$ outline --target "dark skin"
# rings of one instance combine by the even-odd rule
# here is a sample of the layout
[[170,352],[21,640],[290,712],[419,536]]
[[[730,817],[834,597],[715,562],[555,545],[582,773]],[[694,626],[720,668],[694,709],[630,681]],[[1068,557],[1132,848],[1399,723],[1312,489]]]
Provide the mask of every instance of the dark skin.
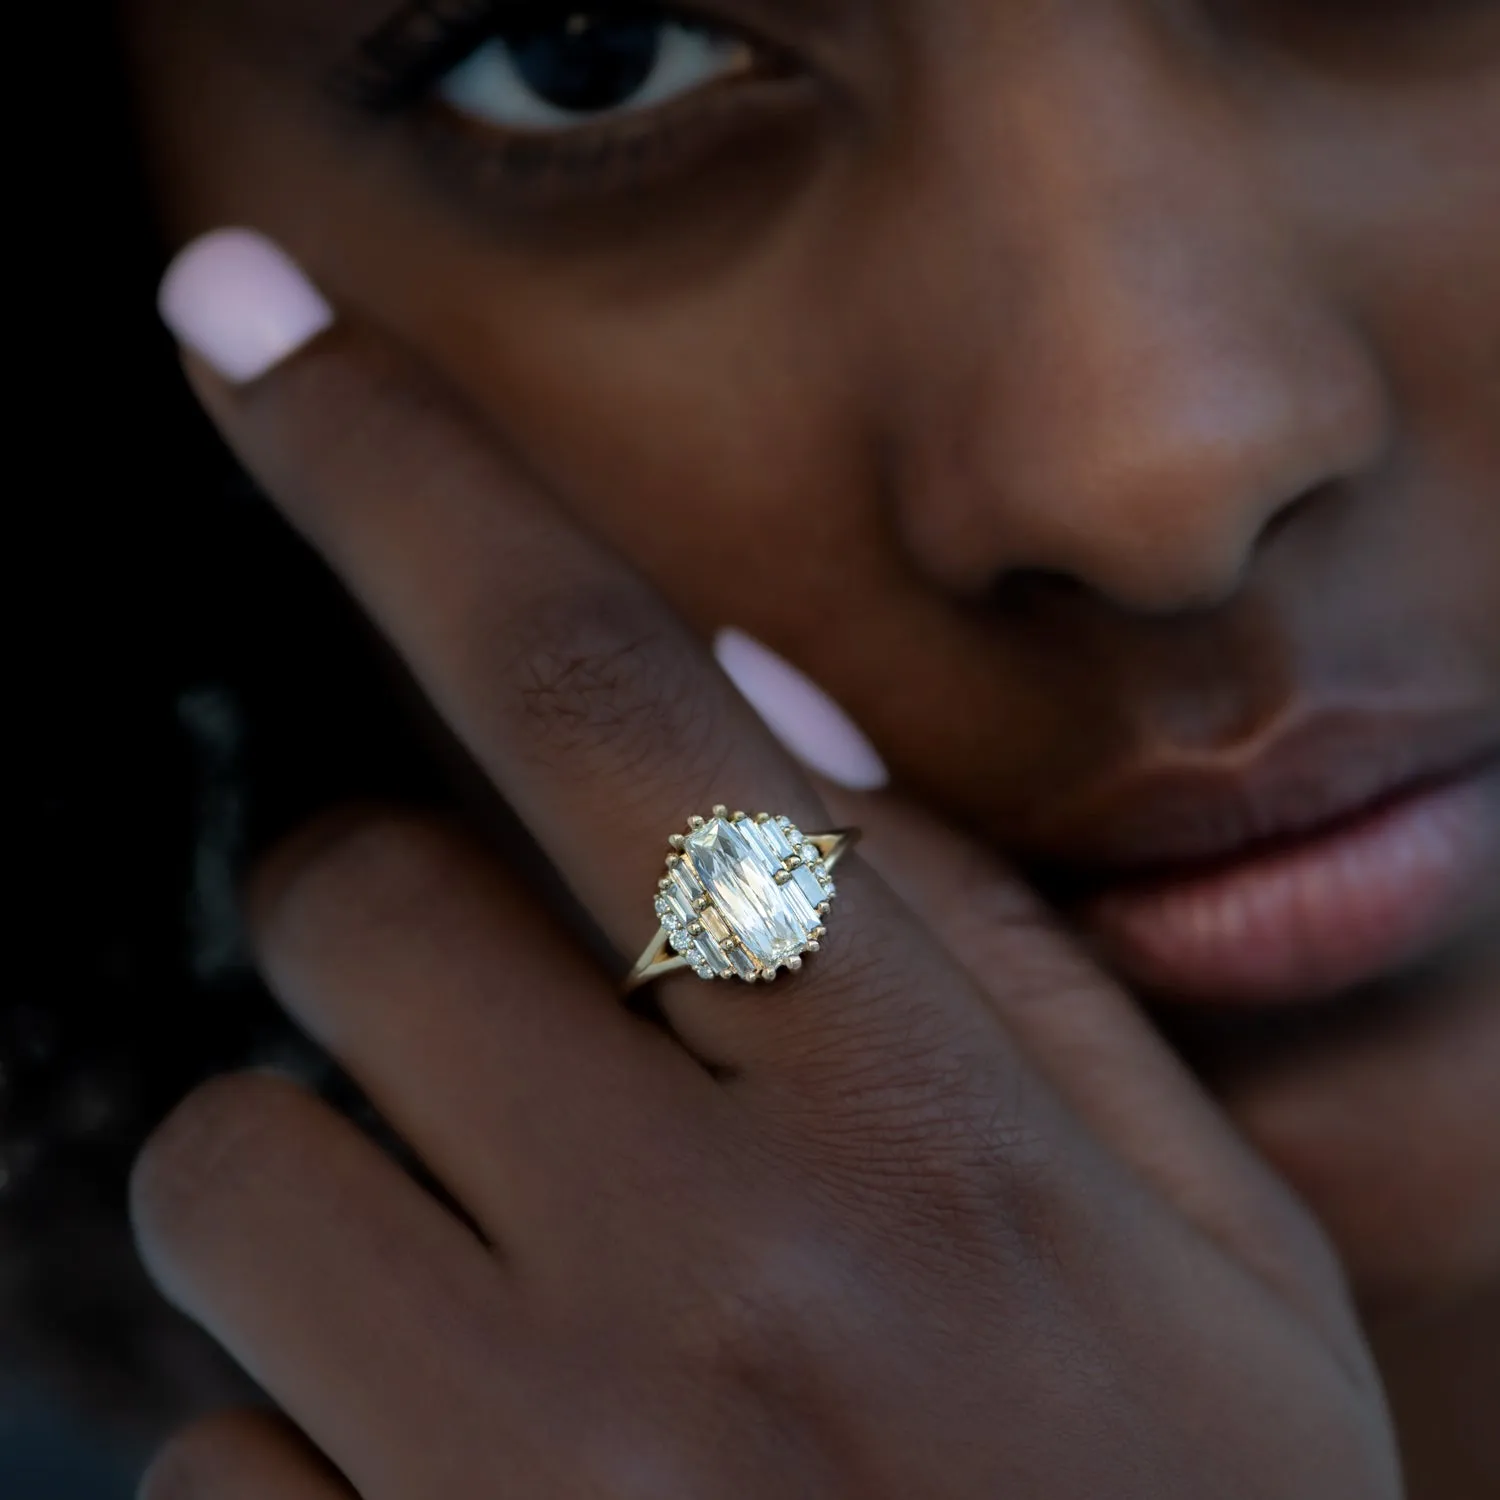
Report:
[[[752,1080],[729,1135],[651,1102],[684,1056],[636,1058],[601,980],[538,927],[522,893],[453,835],[377,818],[353,847],[377,851],[375,886],[343,838],[300,845],[265,878],[259,908],[267,966],[295,1014],[345,1055],[500,1245],[533,1248],[544,1212],[489,1193],[515,1167],[513,1137],[546,1142],[538,1177],[577,1185],[589,1142],[639,1130],[630,1161],[666,1161],[664,1181],[569,1232],[650,1246],[685,1233],[717,1265],[747,1207],[704,1196],[749,1139],[774,1140],[764,1175],[756,1222],[889,1273],[899,1309],[841,1277],[829,1328],[885,1324],[905,1375],[852,1335],[776,1378],[817,1370],[839,1415],[788,1437],[728,1379],[650,1449],[686,1493],[998,1494],[1086,1495],[1136,1465],[1150,1493],[1206,1494],[1226,1452],[1246,1459],[1243,1495],[1388,1494],[1386,1429],[1319,1232],[1336,1248],[1397,1407],[1415,1495],[1460,1500],[1491,1494],[1500,1454],[1481,1445],[1499,1335],[1500,896],[1482,892],[1440,944],[1312,1024],[1280,1013],[1223,1031],[1159,1007],[1225,1114],[1207,1108],[1116,987],[1031,909],[995,858],[1039,869],[1131,767],[1195,751],[1231,758],[1279,724],[1344,700],[1453,705],[1500,735],[1500,89],[1500,11],[1493,5],[1153,5],[1125,0],[725,6],[802,63],[682,107],[646,176],[567,165],[517,174],[492,130],[369,115],[329,85],[389,13],[380,0],[135,0],[126,7],[150,161],[172,236],[248,222],[293,251],[345,316],[330,344],[247,397],[197,371],[206,402],[246,461],[365,603],[621,949],[639,948],[642,860],[696,802],[781,800],[811,825],[820,801],[725,697],[709,663],[638,599],[664,600],[699,638],[732,623],[792,658],[850,709],[895,771],[901,802],[839,809],[871,827],[870,856],[922,918],[892,916],[885,884],[857,868],[842,944],[889,931],[892,1014],[932,1017],[930,1071],[877,1044],[872,1141],[909,1128],[896,1099],[939,1095],[961,1054],[985,1122],[1051,1142],[1043,1199],[991,1193],[956,1169],[940,1244],[974,1247],[992,1275],[969,1296],[947,1253],[906,1258],[870,1226],[926,1222],[922,1194],[809,1193],[846,1129],[806,1066],[879,996],[808,974],[801,1020],[777,1001],[736,1020],[675,984],[666,1008],[694,1050]],[[305,1366],[327,1390],[267,1378],[284,1405],[366,1497],[434,1494],[432,1473],[397,1469],[434,1427],[348,1390],[374,1356],[325,1303],[332,1267],[387,1297],[365,1217],[410,1251],[411,1288],[473,1273],[473,1305],[491,1306],[489,1268],[304,1103],[257,1084],[217,1091],[158,1145],[143,1177],[147,1249],[165,1285],[262,1376]],[[494,689],[538,668],[495,645],[542,624],[586,661],[658,636],[674,698],[707,705],[709,755],[668,755],[590,873],[566,796],[534,768],[555,758],[599,806],[630,789],[602,727],[566,745]],[[447,1394],[486,1388],[490,1406],[449,1406],[454,1442],[518,1417],[493,1405],[510,1340],[453,1348],[453,1311],[427,1305],[401,1350]],[[521,964],[560,1019],[533,1041],[557,1102],[476,1114],[526,1023],[474,1004],[489,975]],[[1023,1303],[1068,1347],[1083,1328],[1110,1328],[1097,1363],[1161,1394],[1143,1424],[1114,1412],[1067,1445],[1065,1413],[1091,1369],[1013,1340]],[[186,1205],[205,1180],[199,1156],[265,1129],[292,1166],[213,1197],[214,1216],[259,1252],[242,1264]],[[278,1432],[242,1423],[189,1438],[178,1472],[282,1464],[313,1497],[336,1492]],[[666,1294],[628,1277],[597,1305],[617,1389],[667,1361],[615,1320],[617,1306]],[[1043,1222],[1062,1252],[1064,1295],[1001,1275],[1016,1222]],[[1207,1347],[1229,1348],[1287,1404],[1229,1423],[1238,1395],[1201,1371]],[[1338,1437],[1264,1470],[1256,1435],[1301,1410]],[[525,1494],[594,1493],[555,1457],[519,1444],[507,1456]],[[905,1380],[953,1394],[941,1420],[870,1418]],[[631,599],[622,620],[580,622],[514,581],[542,575],[567,599]],[[358,1181],[317,1234],[298,1218],[317,1170]],[[1204,1290],[1177,1308],[1151,1270],[1188,1242]],[[1102,1315],[1103,1284],[1156,1314],[1149,1338]],[[1113,1235],[1107,1271],[1082,1253],[1113,1215],[1140,1213],[1139,1243]],[[962,974],[954,926],[995,932],[977,981]],[[715,1490],[682,1433],[730,1432]],[[1033,1389],[1060,1392],[1049,1418],[991,1429]],[[610,680],[602,725],[632,717],[641,685]],[[913,1472],[907,1454],[956,1443],[974,1462]],[[337,458],[326,434],[367,423],[373,455]],[[569,1138],[555,1120],[589,1093],[614,1097]],[[707,536],[746,564],[710,578],[697,565]],[[382,489],[390,471],[421,476],[424,503]],[[561,1431],[592,1397],[559,1382]],[[602,572],[590,538],[611,544],[635,572]],[[458,1468],[446,1492],[483,1492],[492,1475]],[[928,1348],[917,1331],[938,1323],[973,1336]],[[741,583],[774,564],[784,582],[771,597]],[[962,1389],[989,1424],[951,1427]],[[263,1268],[303,1294],[273,1307]],[[942,1158],[917,1130],[918,1178]],[[416,992],[428,1043],[402,1029]],[[1049,1078],[1009,1097],[1016,1066]],[[430,1046],[431,1073],[391,1064]],[[982,894],[949,907],[944,880]]]

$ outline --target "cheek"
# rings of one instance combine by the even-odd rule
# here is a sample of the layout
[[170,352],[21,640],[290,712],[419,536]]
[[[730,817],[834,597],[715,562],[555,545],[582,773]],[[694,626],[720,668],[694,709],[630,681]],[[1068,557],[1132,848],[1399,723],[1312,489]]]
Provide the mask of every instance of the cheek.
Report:
[[[1500,16],[1491,16],[1475,50],[1474,69],[1365,87],[1288,89],[1265,113],[1279,170],[1277,196],[1292,205],[1310,273],[1325,283],[1377,364],[1395,415],[1395,441],[1377,471],[1360,479],[1355,544],[1323,576],[1348,620],[1368,620],[1367,639],[1434,657],[1416,670],[1442,682],[1463,667],[1484,677],[1469,689],[1475,697],[1495,697],[1500,648],[1500,197],[1494,142],[1500,139]],[[1418,628],[1390,631],[1395,609],[1407,612]],[[1311,579],[1299,598],[1315,606],[1325,589]]]
[[829,369],[838,356],[832,348],[798,349],[774,288],[647,310],[584,310],[531,288],[490,292],[485,312],[467,328],[440,330],[433,353],[489,416],[495,428],[581,522],[614,544],[700,624],[757,626],[768,591],[779,608],[798,614],[805,600],[766,585],[777,578],[793,585],[814,557],[828,587],[867,588],[855,538],[869,537],[872,481],[861,463],[860,417],[848,383]]
[[1493,480],[1500,457],[1500,184],[1493,143],[1500,138],[1500,18],[1493,18],[1474,69],[1371,93],[1353,87],[1302,92],[1289,88],[1268,115],[1282,172],[1279,189],[1284,200],[1296,205],[1300,234],[1314,260],[1310,268],[1327,282],[1378,357],[1407,430],[1419,442],[1443,438],[1488,463]]

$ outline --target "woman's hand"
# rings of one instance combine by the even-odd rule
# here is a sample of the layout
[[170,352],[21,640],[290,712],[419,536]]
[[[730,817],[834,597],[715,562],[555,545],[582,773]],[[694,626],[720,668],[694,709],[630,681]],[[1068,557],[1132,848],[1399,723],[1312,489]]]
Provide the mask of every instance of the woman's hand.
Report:
[[[1375,1500],[1401,1492],[1381,1395],[1329,1250],[1301,1209],[1240,1143],[1119,993],[1077,955],[1003,869],[911,810],[885,804],[861,812],[901,894],[858,859],[843,867],[829,942],[796,979],[755,989],[676,978],[659,989],[672,1034],[636,1018],[532,890],[461,833],[414,816],[363,811],[324,825],[281,851],[257,882],[252,911],[266,973],[298,1021],[339,1056],[472,1222],[437,1204],[331,1110],[284,1082],[257,1076],[218,1081],[188,1100],[145,1153],[133,1191],[141,1244],[159,1284],[259,1379],[307,1439],[258,1418],[212,1423],[173,1445],[146,1483],[148,1497],[428,1500],[432,1497],[1037,1500]],[[438,710],[520,815],[619,954],[633,957],[651,934],[650,900],[669,832],[719,801],[833,826],[824,804],[670,612],[633,574],[524,482],[431,381],[375,334],[347,324],[244,389],[195,368],[203,398],[232,444],[387,633]]]

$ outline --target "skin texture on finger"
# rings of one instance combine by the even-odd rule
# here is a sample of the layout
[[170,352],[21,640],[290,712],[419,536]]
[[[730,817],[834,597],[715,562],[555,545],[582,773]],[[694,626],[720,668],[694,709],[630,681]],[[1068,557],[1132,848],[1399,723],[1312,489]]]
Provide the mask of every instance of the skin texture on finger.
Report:
[[[881,1181],[854,1183],[825,1138],[780,1161],[710,1146],[702,1161],[685,1160],[680,1142],[655,1142],[656,1154],[683,1163],[682,1180],[633,1204],[611,1224],[580,1211],[542,1259],[524,1255],[530,1224],[505,1240],[506,1269],[560,1353],[537,1348],[522,1381],[476,1377],[463,1382],[472,1422],[446,1420],[443,1431],[458,1471],[470,1473],[493,1448],[492,1421],[504,1435],[525,1426],[535,1393],[543,1422],[578,1427],[577,1444],[552,1441],[538,1468],[567,1476],[579,1450],[616,1444],[627,1462],[680,1473],[702,1462],[703,1431],[722,1432],[724,1465],[764,1479],[724,1483],[725,1494],[796,1493],[805,1442],[819,1465],[839,1432],[899,1431],[912,1402],[907,1357],[929,1362],[939,1385],[961,1371],[1007,1397],[994,1352],[1007,1307],[1017,1322],[1050,1326],[1050,1298],[1037,1291],[1080,1248],[1073,1227],[1054,1217],[1049,1253],[1026,1267],[1010,1259],[1018,1243],[993,1213],[987,1171],[997,1160],[967,1133],[968,1154],[955,1162],[945,1150],[956,1118],[937,1110],[904,1161],[890,1152],[878,1164]],[[443,832],[396,821],[397,836],[349,833],[344,819],[341,848],[312,837],[312,859],[325,867],[293,878],[291,898],[270,894],[269,945],[296,944],[294,983],[313,998],[315,1019],[337,1011],[356,1057],[373,1053],[379,1101],[397,1100],[397,1123],[446,1092],[504,1092],[508,1080],[490,1076],[482,1043],[472,1062],[434,1070],[414,1025],[471,964],[492,978],[499,948],[475,939],[496,916],[494,878],[471,851]],[[1092,1267],[1106,1243],[1114,1264],[1128,1263],[1143,1304],[1194,1296],[1230,1341],[1302,1351],[1313,1401],[1327,1400],[1321,1352],[1314,1358],[1300,1323],[1246,1279],[1232,1259],[1203,1254],[1172,1218],[1146,1221],[1128,1195],[1101,1181],[1081,1243]],[[592,1116],[600,1163],[628,1181],[640,1172],[632,1153],[654,1148]],[[934,1286],[943,1286],[972,1312],[967,1335],[930,1344]],[[539,1135],[587,1106],[545,1081],[531,1129]],[[1154,1328],[1125,1340],[1130,1359],[1154,1371],[1150,1350],[1173,1358]],[[336,1359],[365,1385],[335,1329],[324,1348],[304,1357],[328,1370]],[[478,1040],[483,1017],[470,1007],[432,1029]],[[265,1239],[282,1212],[272,1202],[235,1230]],[[357,1038],[362,989],[397,986],[375,1000],[369,1039]],[[868,1151],[892,1126],[871,1114],[860,1119],[858,1150]],[[1072,1285],[1068,1300],[1110,1299],[1111,1277]],[[454,1140],[475,1173],[486,1167],[484,1142]],[[594,1186],[563,1160],[552,1164],[582,1199]],[[899,1476],[924,1461],[892,1439]],[[425,1440],[425,1428],[402,1408],[396,1426]],[[785,1146],[786,1131],[753,1119],[757,1133]],[[882,1464],[877,1472],[894,1494],[912,1492]],[[657,1430],[656,1410],[672,1410],[680,1430]],[[277,899],[308,904],[278,919]],[[933,1171],[938,1190],[917,1178],[918,1165]],[[1123,1311],[1112,1306],[1098,1321],[1112,1327]],[[388,1401],[377,1380],[364,1401]],[[514,1339],[496,1349],[498,1360],[516,1354]],[[306,930],[277,937],[282,919]],[[624,1444],[610,1432],[641,1428]]]
[[[362,1493],[429,1493],[433,1462],[404,1439],[406,1430],[444,1431],[460,1442],[473,1409],[465,1395],[478,1382],[499,1393],[518,1380],[525,1363],[526,1327],[492,1254],[341,1117],[285,1080],[249,1074],[208,1084],[180,1106],[148,1146],[132,1178],[132,1213],[141,1254],[163,1294],[207,1329]],[[390,1422],[395,1411],[411,1426],[396,1432]]]
[[[1324,1476],[1359,1476],[1368,1495],[1389,1493],[1377,1400],[1331,1361],[1318,1333],[1169,1216],[1151,1217],[1114,1183],[1075,1208],[1087,1232],[1057,1215],[1010,1233],[986,1177],[1001,1153],[965,1131],[956,1157],[946,1152],[955,1119],[940,1106],[905,1161],[887,1152],[875,1179],[853,1180],[823,1138],[779,1166],[778,1214],[723,1152],[676,1201],[646,1204],[607,1237],[582,1218],[570,1259],[540,1268],[502,1256],[498,1265],[342,1121],[289,1085],[255,1077],[219,1084],[188,1103],[153,1146],[136,1178],[136,1214],[148,1260],[165,1288],[245,1363],[368,1500],[498,1492],[599,1495],[720,1493],[744,1494],[997,1494],[1002,1478],[1070,1470],[1069,1493],[1094,1495],[1151,1415],[1141,1473],[1169,1472],[1183,1428],[1216,1471],[1223,1461],[1212,1434],[1243,1435],[1273,1367],[1280,1451],[1255,1440],[1250,1481],[1225,1493],[1325,1496]],[[1029,1442],[991,1442],[997,1415],[1039,1398],[1054,1421],[1030,1425]],[[399,921],[376,921],[365,930],[375,968],[414,941]],[[887,1127],[871,1114],[841,1144],[867,1151]],[[428,868],[410,877],[448,903],[457,892]],[[635,1275],[642,1248],[674,1275]],[[1113,1387],[1126,1370],[1139,1379],[1127,1401]],[[616,1165],[629,1142],[600,1141]],[[954,1324],[934,1339],[934,1309]],[[426,953],[429,985],[447,978]],[[455,1081],[413,1078],[428,1090]],[[738,1197],[739,1217],[719,1216]]]
[[[780,1170],[777,1214],[730,1154],[716,1151],[674,1200],[641,1204],[606,1235],[580,1215],[571,1256],[542,1267],[511,1259],[477,1274],[479,1247],[415,1191],[346,1124],[286,1084],[243,1078],[191,1100],[147,1155],[134,1194],[143,1243],[159,1278],[291,1411],[367,1500],[492,1491],[499,1480],[545,1494],[697,1494],[722,1465],[724,1494],[992,1494],[1000,1475],[1055,1468],[1052,1445],[1070,1439],[1075,1403],[1086,1402],[1093,1449],[1070,1455],[1075,1493],[1097,1493],[1121,1422],[1133,1433],[1138,1410],[1072,1378],[1076,1360],[1126,1361],[1152,1391],[1145,1404],[1177,1428],[1176,1381],[1196,1397],[1205,1366],[1225,1366],[1220,1338],[1164,1339],[1160,1311],[1189,1303],[1247,1363],[1215,1382],[1203,1421],[1237,1432],[1261,1360],[1272,1361],[1307,1397],[1284,1405],[1279,1431],[1303,1477],[1355,1473],[1373,1478],[1386,1467],[1372,1398],[1335,1370],[1319,1340],[1224,1256],[1207,1255],[1173,1219],[1150,1220],[1111,1183],[1085,1205],[1089,1234],[1053,1217],[1047,1254],[1011,1259],[1036,1224],[1014,1237],[993,1211],[988,1149],[946,1160],[945,1117],[904,1163],[888,1154],[879,1182],[854,1183],[821,1141]],[[1053,1408],[1068,1415],[1025,1456],[974,1439],[974,1409],[1024,1400],[1021,1350],[1068,1389]],[[408,830],[402,849],[378,854],[360,840],[332,859],[329,883],[392,858],[409,860],[408,881],[434,906],[459,908],[465,881],[487,906],[473,863],[434,872],[433,841],[419,860]],[[361,934],[371,949],[365,979],[410,948],[430,991],[449,979],[430,946],[459,947],[464,912],[424,943],[403,924],[399,899]],[[930,1458],[908,1429],[947,1452],[972,1447],[968,1480],[919,1485]],[[369,902],[347,885],[304,914],[306,942]],[[390,1089],[494,1087],[486,1077],[424,1077],[420,1057],[409,1081],[389,1072]],[[1074,1280],[1058,1298],[1052,1281],[1080,1251],[1095,1270],[1107,1245],[1112,1275]],[[349,955],[335,933],[332,971],[310,979],[321,987],[348,982]],[[932,1312],[946,1304],[962,1329],[933,1341]],[[625,1171],[628,1140],[600,1140],[601,1157]],[[925,1371],[953,1400],[912,1399]],[[652,1280],[637,1273],[642,1248],[667,1273]],[[1118,1306],[1116,1277],[1128,1277],[1140,1300]],[[404,1039],[377,1024],[374,1045],[387,1052]],[[995,1359],[996,1345],[1015,1338],[1018,1360]],[[939,1191],[915,1177],[914,1162],[932,1168]],[[884,1125],[871,1117],[858,1133],[878,1142]],[[738,1196],[740,1214],[722,1221],[718,1210]],[[821,1211],[789,1216],[788,1203]]]
[[1007,938],[1012,932],[1058,932],[1058,918],[984,847],[890,797],[864,796],[828,785],[823,791],[839,816],[858,820],[867,830],[866,855],[896,891],[961,956],[1019,1044],[1101,1142],[1167,1197],[1190,1222],[1256,1269],[1265,1280],[1363,1362],[1363,1339],[1343,1272],[1328,1241],[1286,1186],[1250,1148],[1124,992],[1101,982],[1081,950],[1060,941],[1027,945]]
[[663,1030],[633,1015],[519,882],[458,831],[413,815],[373,812],[341,815],[331,836],[310,832],[291,840],[262,867],[251,890],[250,910],[258,957],[273,989],[299,1022],[346,1067],[409,1145],[515,1263],[531,1249],[551,1255],[560,1236],[598,1243],[622,1198],[635,1205],[662,1200],[670,1177],[696,1171],[709,1178],[723,1099],[710,1077]]
[[173,1438],[151,1465],[137,1490],[137,1500],[359,1500],[355,1493],[313,1448],[285,1422],[266,1412],[234,1412],[207,1418]]

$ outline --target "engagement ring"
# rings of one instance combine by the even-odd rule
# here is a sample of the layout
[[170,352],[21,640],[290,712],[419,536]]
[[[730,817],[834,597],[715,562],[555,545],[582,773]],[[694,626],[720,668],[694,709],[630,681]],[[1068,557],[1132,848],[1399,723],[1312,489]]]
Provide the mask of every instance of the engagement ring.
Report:
[[705,980],[773,981],[781,969],[801,970],[805,955],[818,951],[827,933],[827,922],[837,890],[833,877],[834,866],[860,837],[856,828],[806,835],[787,817],[761,813],[754,817],[719,806],[709,818],[693,817],[685,832],[674,836],[654,906],[660,928],[624,984],[626,994],[671,973],[690,970]]

